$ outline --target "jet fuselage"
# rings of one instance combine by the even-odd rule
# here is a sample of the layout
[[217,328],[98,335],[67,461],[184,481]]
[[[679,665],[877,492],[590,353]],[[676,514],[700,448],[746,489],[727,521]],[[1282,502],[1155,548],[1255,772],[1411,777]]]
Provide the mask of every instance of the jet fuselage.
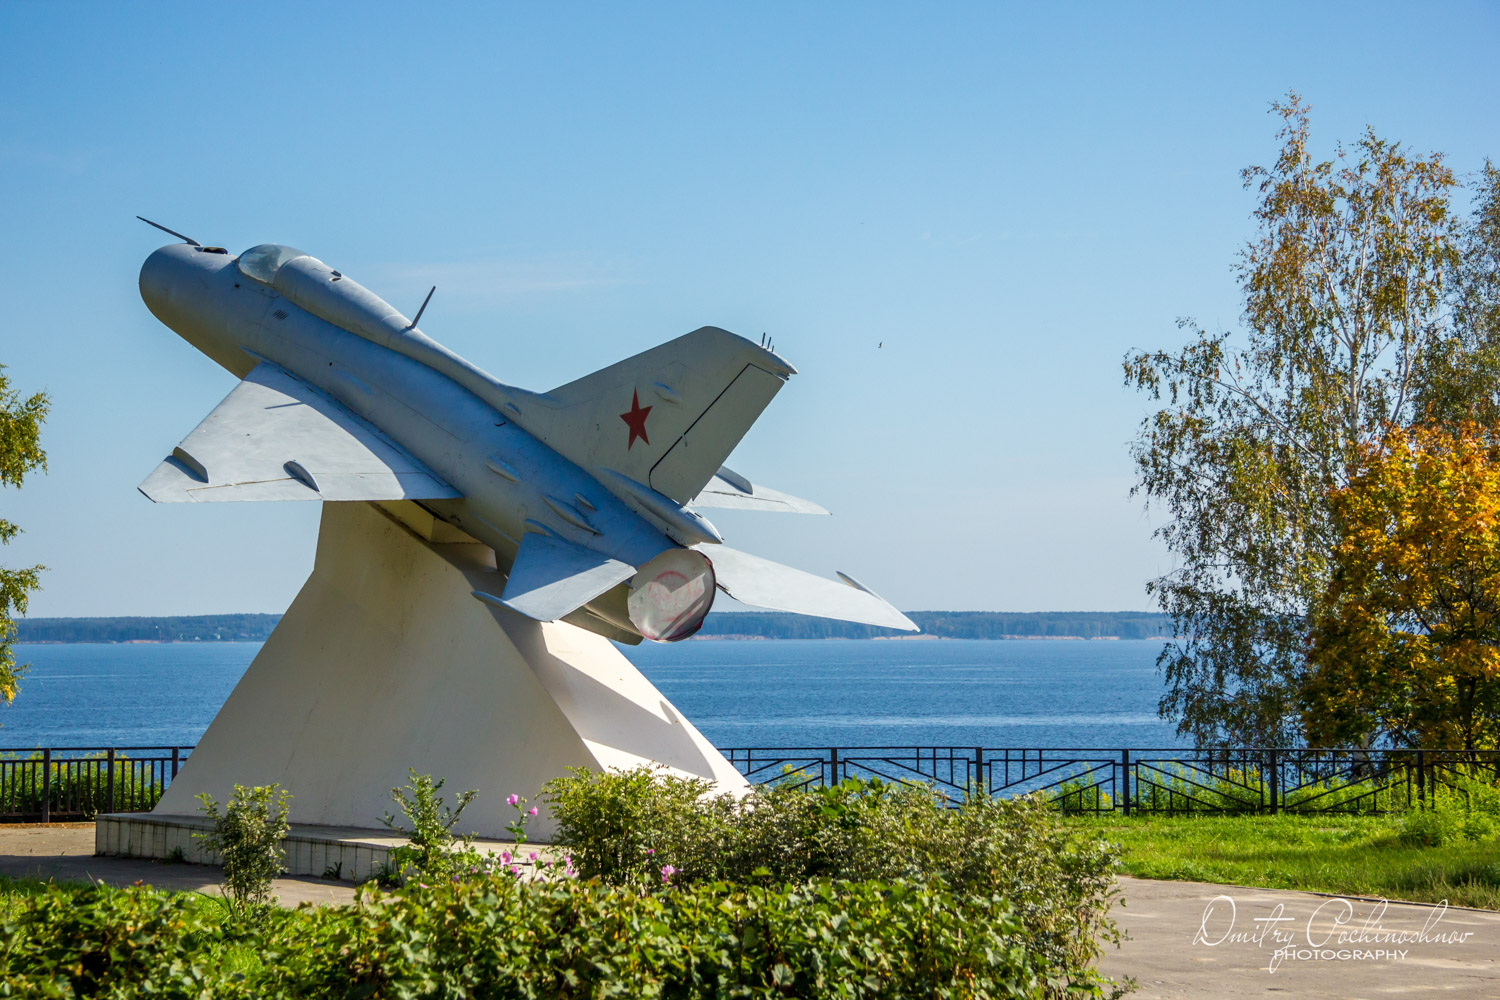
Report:
[[504,584],[478,583],[473,596],[539,621],[568,621],[624,642],[681,640],[698,630],[718,588],[752,606],[915,630],[909,619],[845,573],[838,583],[726,547],[719,532],[693,508],[705,506],[826,515],[817,504],[755,484],[722,464],[795,369],[768,348],[714,327],[701,328],[541,394],[505,385],[428,338],[390,304],[338,271],[295,248],[265,243],[237,256],[188,241],[156,250],[140,270],[140,292],[149,309],[168,327],[242,381],[140,486],[156,502],[247,500],[411,501],[492,549]]
[[[423,503],[430,511],[496,550],[498,567],[505,569],[526,532],[541,530],[637,567],[679,544],[626,505],[588,473],[535,438],[493,405],[430,366],[308,312],[270,285],[243,274],[229,254],[176,243],[157,250],[146,261],[139,276],[142,297],[155,316],[192,345],[240,379],[266,359],[331,396],[380,429],[463,495],[461,499]],[[409,336],[413,332],[396,311],[375,298],[376,306],[355,314],[378,332]],[[344,277],[345,288],[358,288],[355,305],[376,297]],[[524,399],[527,393],[494,383],[496,389]]]

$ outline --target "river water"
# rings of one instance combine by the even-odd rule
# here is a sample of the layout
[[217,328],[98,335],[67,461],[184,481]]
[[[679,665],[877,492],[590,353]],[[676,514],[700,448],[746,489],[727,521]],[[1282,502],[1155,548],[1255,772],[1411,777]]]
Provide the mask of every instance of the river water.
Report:
[[[1162,645],[1158,641],[934,640],[795,641],[715,640],[624,648],[625,654],[706,737],[720,747],[832,746],[1163,747],[1180,745],[1170,725],[1155,715],[1162,684],[1153,662]],[[260,647],[258,643],[21,645],[14,648],[18,661],[31,663],[15,703],[0,709],[0,748],[192,745],[197,741]]]

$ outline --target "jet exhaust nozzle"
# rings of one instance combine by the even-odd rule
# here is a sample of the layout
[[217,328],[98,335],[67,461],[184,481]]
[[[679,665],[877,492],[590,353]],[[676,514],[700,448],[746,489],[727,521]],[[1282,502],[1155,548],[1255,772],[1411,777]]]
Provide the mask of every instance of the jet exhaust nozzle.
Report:
[[662,642],[671,642],[686,639],[698,631],[713,604],[716,582],[712,564],[704,555],[691,549],[675,548],[663,552],[641,567],[630,581],[627,607],[631,622],[644,638]]

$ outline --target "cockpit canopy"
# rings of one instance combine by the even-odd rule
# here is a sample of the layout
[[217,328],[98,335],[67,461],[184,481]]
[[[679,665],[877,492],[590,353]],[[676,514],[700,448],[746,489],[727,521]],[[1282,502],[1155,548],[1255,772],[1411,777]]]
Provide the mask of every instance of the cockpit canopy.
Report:
[[261,244],[242,253],[237,260],[237,267],[242,274],[256,281],[269,285],[273,283],[277,272],[286,263],[297,258],[311,256],[303,251],[289,246],[274,244]]

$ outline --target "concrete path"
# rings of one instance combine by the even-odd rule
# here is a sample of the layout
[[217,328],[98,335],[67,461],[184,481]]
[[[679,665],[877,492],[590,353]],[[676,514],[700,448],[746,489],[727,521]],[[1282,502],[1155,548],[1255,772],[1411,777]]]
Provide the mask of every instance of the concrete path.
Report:
[[1500,998],[1500,912],[1457,909],[1326,896],[1318,894],[1195,883],[1120,878],[1125,906],[1112,912],[1131,938],[1118,950],[1111,949],[1100,964],[1106,975],[1137,978],[1139,998],[1235,998],[1250,997],[1383,998],[1451,995],[1471,1000]]
[[[0,874],[86,883],[91,879],[114,886],[126,886],[138,882],[169,890],[193,890],[218,894],[221,870],[215,866],[164,863],[148,860],[94,856],[94,823],[0,826]],[[283,905],[294,906],[299,903],[348,903],[354,898],[352,884],[305,877],[275,879],[272,892]]]
[[[1118,950],[1110,948],[1100,966],[1108,976],[1136,978],[1140,1000],[1199,998],[1211,1000],[1269,996],[1374,1000],[1447,994],[1471,1000],[1500,1000],[1500,912],[1450,909],[1414,904],[1389,904],[1306,893],[1205,884],[1121,878],[1124,906],[1112,912],[1130,937]],[[219,871],[216,867],[93,856],[93,824],[57,824],[45,826],[0,826],[0,874],[127,885],[138,881],[165,889],[217,892]],[[284,905],[345,903],[353,899],[352,885],[310,878],[277,879],[272,890]]]

